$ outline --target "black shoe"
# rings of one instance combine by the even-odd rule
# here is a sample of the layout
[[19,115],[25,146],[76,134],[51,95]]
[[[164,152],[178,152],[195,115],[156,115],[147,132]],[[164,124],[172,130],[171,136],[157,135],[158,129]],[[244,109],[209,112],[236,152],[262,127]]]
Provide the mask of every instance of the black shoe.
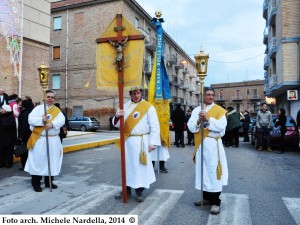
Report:
[[182,148],[186,148],[185,147],[184,143],[183,145],[181,145]]
[[165,168],[165,167],[161,167],[163,168],[160,168],[160,172],[164,173],[168,173],[168,169]]
[[278,154],[284,154],[284,151],[279,151],[281,152],[275,152]]
[[37,192],[42,192],[42,188],[39,186],[33,186],[34,191]]
[[6,165],[6,168],[12,168],[14,166],[12,165]]
[[144,200],[145,199],[141,196],[137,196],[136,199],[137,202],[143,202]]
[[24,168],[19,168],[20,171],[24,171]]
[[180,145],[178,144],[175,146],[180,147]]
[[[115,196],[115,199],[122,199],[122,192],[119,193],[119,194]],[[131,196],[131,192],[127,192],[127,197],[130,197]]]
[[[52,183],[52,189],[57,189],[58,187],[58,186]],[[49,184],[45,184],[46,189],[47,188],[50,188],[50,185]]]

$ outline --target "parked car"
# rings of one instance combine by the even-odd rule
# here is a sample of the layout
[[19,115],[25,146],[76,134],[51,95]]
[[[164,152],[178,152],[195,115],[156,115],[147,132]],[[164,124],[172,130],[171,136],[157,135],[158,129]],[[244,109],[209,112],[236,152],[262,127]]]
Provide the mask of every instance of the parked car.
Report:
[[[291,116],[287,115],[287,121],[286,123],[287,131],[285,134],[284,141],[284,145],[287,146],[291,146],[293,150],[299,150],[299,132],[298,127],[295,121]],[[259,147],[258,144],[259,131],[256,126],[253,126],[251,133],[251,144],[255,146],[257,148]],[[276,147],[279,146],[280,138],[281,137],[278,137],[272,136],[272,132],[271,132],[274,126],[274,123],[272,122],[272,126],[270,132],[270,143],[272,147]],[[272,121],[277,117],[277,114],[273,114],[272,117]]]
[[89,131],[87,130],[95,131],[100,128],[100,122],[95,118],[91,117],[75,116],[77,117],[72,117],[68,120],[70,128],[73,130],[74,130]]

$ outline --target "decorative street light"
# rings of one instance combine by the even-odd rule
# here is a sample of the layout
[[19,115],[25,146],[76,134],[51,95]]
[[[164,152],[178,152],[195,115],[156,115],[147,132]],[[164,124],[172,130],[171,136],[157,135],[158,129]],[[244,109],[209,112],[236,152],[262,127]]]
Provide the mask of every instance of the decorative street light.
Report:
[[[209,56],[208,54],[204,54],[204,50],[200,50],[200,53],[195,55],[197,73],[197,76],[199,76],[200,82],[201,103],[201,110],[205,109],[204,108],[203,100],[204,96],[204,80],[207,72],[208,60]],[[203,200],[204,202],[203,193],[203,148],[204,130],[204,126],[203,121],[202,119],[200,131],[201,131],[201,208],[203,208]]]

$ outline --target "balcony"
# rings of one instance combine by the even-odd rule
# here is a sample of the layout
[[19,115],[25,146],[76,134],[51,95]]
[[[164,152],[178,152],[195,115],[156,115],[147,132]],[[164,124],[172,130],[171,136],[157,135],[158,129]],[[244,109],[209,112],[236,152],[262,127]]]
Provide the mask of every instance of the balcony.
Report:
[[263,7],[263,18],[267,20],[267,16],[268,8],[267,0],[264,0]]
[[145,44],[148,44],[150,42],[150,38],[149,33],[142,28],[143,27],[138,27],[138,29],[142,35],[143,34],[145,37]]
[[224,102],[225,100],[224,96],[216,96],[215,99],[216,102]]
[[175,96],[172,97],[172,102],[175,103],[185,104],[184,103],[184,98],[179,97]]
[[243,96],[238,95],[236,96],[231,96],[231,100],[234,101],[242,101],[243,100]]
[[276,74],[272,74],[272,75],[269,79],[269,88],[270,90],[273,86],[277,85],[277,75]]
[[264,70],[267,70],[270,64],[270,60],[268,55],[266,55],[264,59]]
[[276,38],[277,37],[272,37],[270,41],[269,42],[268,46],[269,56],[271,59],[274,55],[274,53],[275,55],[277,51]]
[[261,95],[255,94],[253,95],[248,95],[248,99],[252,100],[256,100],[261,99]]
[[154,52],[156,49],[156,38],[150,37],[149,36],[149,41],[147,44],[145,40],[145,45],[148,50]]
[[264,30],[263,37],[263,42],[266,46],[268,43],[268,38],[269,30],[267,26]]
[[276,20],[277,8],[276,4],[276,0],[272,0],[271,4],[270,2],[268,13],[269,12],[268,20],[269,26],[275,25]]
[[147,60],[144,64],[144,72],[148,74],[151,74],[152,69],[152,65],[150,63],[149,64]]

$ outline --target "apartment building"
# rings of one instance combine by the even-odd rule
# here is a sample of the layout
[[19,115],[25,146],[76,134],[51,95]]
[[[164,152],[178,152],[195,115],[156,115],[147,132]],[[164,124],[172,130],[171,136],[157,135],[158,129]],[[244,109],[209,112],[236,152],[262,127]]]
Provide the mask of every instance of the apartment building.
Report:
[[300,44],[299,46],[300,38],[300,1],[292,0],[264,0],[263,7],[263,17],[266,21],[266,27],[264,31],[263,42],[266,46],[264,65],[265,75],[264,73],[265,81],[265,94],[269,97],[275,98],[276,102],[275,107],[276,111],[280,108],[285,108],[288,114],[292,115],[295,118],[300,107],[300,100],[289,100],[287,94],[287,90],[293,90],[300,91],[299,84],[300,86]]
[[[231,106],[235,109],[240,112],[246,110],[250,112],[251,117],[255,117],[257,114],[257,112],[260,108],[260,104],[266,101],[264,93],[264,80],[251,80],[253,81],[236,82],[232,83],[228,83],[212,84],[211,87],[213,87],[215,91],[215,103],[227,107]],[[273,110],[273,106],[271,105],[271,109]]]
[[[108,118],[119,106],[118,92],[106,92],[98,90],[96,86],[96,40],[111,22],[115,18],[116,14],[121,14],[135,26],[141,33],[145,35],[145,48],[143,68],[143,80],[145,88],[149,84],[156,46],[156,31],[151,22],[155,12],[151,12],[151,17],[135,0],[65,0],[63,1],[53,1],[51,5],[51,42],[53,45],[53,52],[50,62],[51,67],[50,72],[50,87],[56,90],[58,96],[58,100],[63,108],[65,108],[69,116],[74,115],[85,115],[94,116],[98,118],[102,124],[108,124]],[[166,67],[169,76],[172,96],[172,105],[176,103],[180,103],[186,108],[198,105],[199,99],[199,90],[197,90],[196,66],[194,60],[190,58],[184,50],[164,31],[164,52]],[[125,101],[130,98],[128,92],[124,92]],[[147,89],[143,95],[147,100]]]
[[[46,0],[32,1],[23,1],[19,0],[18,5],[14,6],[12,1],[2,1],[1,4],[6,11],[1,13],[8,13],[4,20],[0,20],[2,26],[0,28],[0,65],[1,77],[0,86],[9,94],[17,93],[21,98],[27,95],[32,97],[33,101],[38,102],[42,100],[43,96],[37,69],[43,61],[47,65],[49,65],[50,43],[50,1]],[[16,67],[12,64],[9,48],[13,43],[16,47],[15,48],[20,50],[20,53],[14,55],[17,62]],[[17,33],[7,33],[6,30],[17,30]],[[17,42],[12,43],[12,36],[17,37]]]

